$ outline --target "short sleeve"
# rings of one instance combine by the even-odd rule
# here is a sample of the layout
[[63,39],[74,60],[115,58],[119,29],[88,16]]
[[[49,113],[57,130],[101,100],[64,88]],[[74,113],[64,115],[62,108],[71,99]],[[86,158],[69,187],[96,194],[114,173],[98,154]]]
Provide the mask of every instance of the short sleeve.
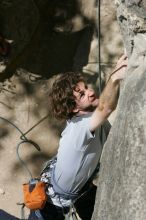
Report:
[[75,126],[74,129],[74,141],[73,139],[75,149],[77,150],[81,150],[81,151],[85,149],[85,146],[86,148],[95,136],[93,132],[92,134],[91,131],[90,132],[89,127],[90,117],[85,117],[87,118],[83,118],[74,125]]

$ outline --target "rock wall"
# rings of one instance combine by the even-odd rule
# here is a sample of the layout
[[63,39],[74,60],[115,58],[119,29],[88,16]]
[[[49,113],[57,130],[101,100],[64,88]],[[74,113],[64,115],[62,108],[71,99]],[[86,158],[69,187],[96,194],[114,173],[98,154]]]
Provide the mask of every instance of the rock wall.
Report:
[[146,188],[146,177],[145,173],[146,169],[146,150],[145,146],[146,142],[146,77],[146,22],[145,18],[146,16],[146,5],[145,1],[134,0],[128,1],[121,0],[116,1],[117,7],[117,17],[123,33],[124,43],[128,55],[129,61],[127,73],[127,77],[121,85],[121,89],[116,118],[109,136],[104,148],[101,160],[101,171],[99,176],[98,189],[97,191],[95,209],[91,220],[144,220],[146,215],[146,198],[145,194]]

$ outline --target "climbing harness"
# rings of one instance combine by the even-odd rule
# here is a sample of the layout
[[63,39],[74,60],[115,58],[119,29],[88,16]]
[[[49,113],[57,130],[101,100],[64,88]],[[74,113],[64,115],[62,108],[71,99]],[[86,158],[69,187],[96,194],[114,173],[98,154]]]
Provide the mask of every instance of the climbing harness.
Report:
[[90,190],[92,186],[91,183],[95,176],[99,171],[100,166],[100,162],[93,173],[90,178],[84,186],[79,192],[75,193],[66,192],[61,188],[60,187],[55,180],[54,173],[54,169],[56,165],[57,159],[57,158],[55,155],[54,158],[53,158],[47,162],[41,173],[41,181],[46,183],[47,184],[46,193],[48,195],[49,201],[47,201],[57,206],[62,208],[62,211],[65,218],[65,220],[78,220],[74,203],[84,195]]
[[[54,172],[53,172],[57,161],[57,157],[55,155],[52,159],[47,162],[41,173],[41,181],[46,183],[47,184],[46,193],[48,196],[48,202],[52,203],[52,204],[57,206],[61,208],[64,216],[65,220],[78,220],[72,198],[70,193],[67,196],[65,192],[64,192],[60,194],[56,193],[56,192],[54,189],[54,184],[51,180]],[[75,198],[79,195],[77,193]],[[70,195],[71,198],[69,198],[69,195]]]

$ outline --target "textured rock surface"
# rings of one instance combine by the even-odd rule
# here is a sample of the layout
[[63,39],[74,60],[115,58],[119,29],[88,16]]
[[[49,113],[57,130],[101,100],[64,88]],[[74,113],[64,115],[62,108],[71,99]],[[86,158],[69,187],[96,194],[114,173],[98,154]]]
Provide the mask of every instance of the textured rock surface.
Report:
[[[146,77],[146,41],[145,18],[146,15],[145,10],[145,1],[136,1],[117,1],[118,7],[118,20],[120,17],[124,20],[120,21],[123,33],[125,46],[127,50],[129,58],[129,64],[125,81],[121,84],[121,92],[117,111],[117,115],[108,139],[105,145],[101,160],[101,170],[99,178],[97,195],[96,196],[96,201],[94,213],[91,220],[144,220],[146,215],[146,198],[145,194],[146,188],[146,177],[145,173],[146,169],[146,150],[145,146],[146,142]],[[135,26],[131,25],[135,20]],[[128,14],[124,12],[128,10]]]

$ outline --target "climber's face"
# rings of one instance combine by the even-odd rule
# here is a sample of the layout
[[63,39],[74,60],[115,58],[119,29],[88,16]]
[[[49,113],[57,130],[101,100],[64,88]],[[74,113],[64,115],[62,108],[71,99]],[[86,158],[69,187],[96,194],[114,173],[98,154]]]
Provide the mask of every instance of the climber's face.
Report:
[[98,102],[99,100],[95,94],[94,90],[90,88],[83,82],[79,82],[75,88],[75,91],[74,89],[73,94],[75,98],[76,106],[74,110],[72,111],[77,113],[80,114],[85,114],[86,112],[90,112],[94,110],[95,108],[96,106],[97,108]]

